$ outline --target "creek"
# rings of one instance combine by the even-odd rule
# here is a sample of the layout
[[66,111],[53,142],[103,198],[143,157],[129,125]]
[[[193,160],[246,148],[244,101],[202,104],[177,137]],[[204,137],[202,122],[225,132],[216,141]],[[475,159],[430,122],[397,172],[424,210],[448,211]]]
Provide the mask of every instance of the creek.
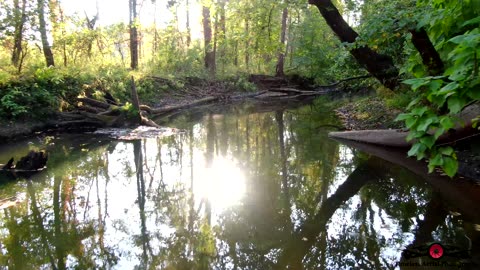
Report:
[[118,140],[95,134],[63,134],[35,137],[0,147],[0,161],[21,157],[31,149],[47,149],[49,156],[47,169],[27,179],[6,182],[0,186],[0,199],[13,197],[14,204],[0,210],[0,268],[7,265],[13,269],[102,269],[302,269],[400,269],[402,252],[408,247],[436,242],[470,250],[470,255],[461,262],[478,262],[479,215],[465,215],[451,199],[447,200],[421,177],[402,167],[329,139],[327,135],[338,122],[332,110],[320,102],[298,108],[258,112],[249,104],[235,106],[224,113],[215,111],[181,115],[167,124],[179,130],[167,135],[130,141]]

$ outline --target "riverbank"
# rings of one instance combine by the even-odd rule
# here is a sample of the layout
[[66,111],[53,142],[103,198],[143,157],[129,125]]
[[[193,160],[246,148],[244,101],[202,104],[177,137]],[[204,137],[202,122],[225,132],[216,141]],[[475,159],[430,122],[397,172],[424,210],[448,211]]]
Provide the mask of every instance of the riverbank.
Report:
[[346,131],[347,130],[357,130],[380,129],[394,129],[403,128],[403,123],[394,121],[394,120],[401,111],[395,108],[388,106],[385,100],[379,97],[373,96],[366,96],[368,97],[352,98],[352,100],[341,103],[335,112],[341,121]]
[[312,81],[297,77],[276,77],[264,75],[252,75],[248,76],[240,76],[216,80],[195,77],[175,78],[166,78],[155,76],[147,76],[131,81],[125,81],[123,90],[112,91],[108,84],[99,79],[83,85],[81,89],[77,89],[78,96],[62,97],[58,103],[64,104],[58,109],[44,106],[46,113],[39,115],[28,112],[9,120],[0,119],[0,139],[3,143],[46,131],[62,131],[79,130],[105,126],[125,126],[128,119],[120,117],[113,124],[102,120],[116,114],[121,113],[127,114],[132,113],[134,109],[131,105],[134,99],[130,92],[131,82],[134,82],[140,105],[144,115],[157,121],[177,113],[182,110],[198,107],[222,105],[249,100],[256,100],[262,104],[271,103],[285,103],[309,100],[313,100],[315,96],[330,92],[333,89],[320,87],[316,90]]
[[[341,103],[335,111],[345,130],[362,130],[385,129],[400,129],[404,128],[401,122],[393,121],[401,111],[395,107],[389,106],[385,99],[375,96],[368,96],[354,99]],[[456,142],[451,145],[455,150],[459,166],[458,171],[459,174],[475,180],[480,181],[480,141],[478,136]]]

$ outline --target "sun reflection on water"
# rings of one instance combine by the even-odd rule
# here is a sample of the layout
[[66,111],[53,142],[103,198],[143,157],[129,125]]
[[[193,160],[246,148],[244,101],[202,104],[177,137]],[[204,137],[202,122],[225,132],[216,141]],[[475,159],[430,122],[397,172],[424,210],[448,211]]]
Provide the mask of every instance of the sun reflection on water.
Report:
[[233,161],[223,157],[216,157],[213,161],[210,167],[205,167],[199,168],[198,176],[195,180],[193,190],[194,196],[200,199],[207,199],[210,203],[213,209],[217,211],[222,211],[241,202],[246,190],[245,184],[245,177],[242,171]]

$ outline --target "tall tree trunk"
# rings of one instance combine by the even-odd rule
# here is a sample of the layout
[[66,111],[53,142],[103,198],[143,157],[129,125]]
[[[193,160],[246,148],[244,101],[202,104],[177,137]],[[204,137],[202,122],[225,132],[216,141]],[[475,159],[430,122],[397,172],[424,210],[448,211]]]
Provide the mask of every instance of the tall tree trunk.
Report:
[[60,19],[62,23],[62,37],[63,35],[62,42],[63,60],[64,67],[67,67],[68,62],[66,46],[66,42],[65,37],[66,33],[65,28],[65,19],[63,9],[60,9]]
[[[88,16],[86,12],[85,13],[86,21],[86,25],[89,31],[93,32],[95,29],[95,25],[99,15],[97,9],[97,13],[91,20]],[[87,42],[88,42],[87,47],[87,52],[88,58],[90,58],[92,57],[93,39],[94,38],[89,38]]]
[[138,67],[138,35],[136,23],[137,23],[137,13],[136,9],[137,5],[137,1],[135,0],[129,0],[129,6],[130,14],[129,18],[130,36],[130,45],[131,65],[131,69],[136,70]]
[[49,0],[50,18],[52,25],[52,33],[54,41],[61,44],[63,61],[63,64],[66,68],[67,64],[66,43],[65,37],[66,33],[65,28],[65,22],[63,9],[61,7],[60,0]]
[[276,76],[281,77],[285,76],[284,75],[284,69],[285,49],[285,45],[287,26],[288,11],[287,7],[285,7],[282,12],[281,33],[280,41],[281,45],[280,51],[278,55],[278,61],[276,67]]
[[46,26],[45,15],[44,10],[45,4],[44,0],[37,0],[37,9],[39,21],[39,28],[41,36],[42,46],[43,51],[46,62],[47,67],[56,65],[54,63],[54,58],[50,45],[48,41]]
[[246,36],[245,45],[245,67],[248,72],[250,59],[249,50],[249,44],[250,46],[249,37],[249,20],[247,17],[245,20],[245,32]]
[[207,6],[203,6],[202,15],[203,13],[203,20],[204,40],[204,44],[205,56],[204,60],[206,69],[207,69],[211,76],[215,76],[215,55],[212,46],[212,32],[210,16],[210,10]]
[[444,70],[444,65],[441,59],[439,54],[436,50],[434,46],[431,42],[427,33],[425,29],[423,28],[417,30],[414,29],[409,31],[412,35],[412,42],[415,47],[419,52],[422,58],[422,62],[427,68],[430,75],[434,76],[441,75]]
[[222,69],[224,69],[225,64],[226,60],[225,58],[226,52],[226,17],[225,4],[226,0],[221,0],[219,1],[220,9],[220,22],[219,20],[220,26],[219,38],[220,42],[220,49],[218,50],[222,65]]
[[213,43],[213,51],[215,62],[215,67],[217,67],[216,63],[217,59],[217,52],[218,38],[218,12],[215,12],[214,23]]
[[191,43],[191,35],[190,22],[189,5],[189,0],[186,0],[186,22],[187,38],[186,42],[187,44],[187,48],[189,48]]
[[238,40],[235,40],[234,47],[234,66],[237,67],[238,67]]
[[152,58],[154,62],[155,60],[156,53],[158,49],[158,42],[159,36],[158,38],[157,23],[156,19],[157,15],[157,1],[155,1],[153,2],[154,6],[154,16],[153,20],[154,34],[152,48]]
[[[350,49],[350,52],[360,65],[361,64],[371,74],[376,78],[385,86],[391,89],[395,89],[398,85],[398,69],[394,66],[392,58],[389,56],[377,53],[367,46],[363,46]],[[358,35],[345,21],[337,9],[330,0],[309,0],[309,4],[315,5],[317,7],[331,29],[332,29],[342,42],[349,43],[354,43]]]
[[15,7],[14,16],[15,23],[14,42],[14,47],[12,53],[12,59],[11,57],[12,64],[20,70],[21,70],[21,64],[20,62],[23,49],[22,45],[23,37],[24,25],[26,21],[26,0],[22,0],[22,6],[19,5],[19,0],[14,0],[14,9]]

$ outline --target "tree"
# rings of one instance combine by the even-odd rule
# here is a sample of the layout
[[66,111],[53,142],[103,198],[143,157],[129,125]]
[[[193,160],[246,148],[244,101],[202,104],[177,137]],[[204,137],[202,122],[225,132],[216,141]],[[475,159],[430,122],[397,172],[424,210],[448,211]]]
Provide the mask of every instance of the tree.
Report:
[[187,48],[189,48],[191,43],[191,37],[190,20],[190,13],[189,15],[190,9],[189,0],[186,0],[186,23],[187,37],[186,41],[187,45]]
[[129,20],[130,45],[131,63],[131,69],[136,70],[138,67],[138,32],[137,30],[138,16],[136,8],[137,6],[137,1],[135,0],[129,0],[129,9],[130,13]]
[[23,37],[24,29],[27,17],[26,10],[26,0],[22,0],[22,6],[19,5],[19,0],[14,0],[14,21],[15,25],[14,40],[14,46],[11,59],[13,65],[18,68],[19,73],[21,71],[22,61],[24,56],[22,43],[23,41]]
[[353,45],[350,49],[350,53],[354,56],[358,63],[365,67],[369,73],[370,73],[376,78],[385,86],[391,89],[395,89],[398,84],[398,70],[395,66],[391,57],[389,56],[377,53],[367,46],[365,45],[354,45],[355,41],[359,36],[345,21],[340,13],[331,0],[309,0],[309,4],[315,5],[317,7],[329,26],[333,30],[340,40],[348,45]]
[[37,0],[37,8],[39,23],[39,30],[41,35],[42,47],[47,67],[51,66],[55,66],[54,62],[54,58],[50,45],[48,41],[46,26],[45,16],[44,7],[45,9],[45,4],[44,0]]
[[285,48],[285,43],[287,27],[288,8],[284,7],[282,14],[281,29],[280,40],[281,46],[280,51],[278,55],[278,60],[276,68],[276,76],[280,76],[278,77],[284,76],[284,68]]
[[204,39],[204,50],[205,54],[204,59],[205,68],[207,69],[211,76],[214,76],[216,67],[215,66],[215,53],[212,46],[212,31],[210,15],[210,8],[204,5],[202,8],[203,21]]

